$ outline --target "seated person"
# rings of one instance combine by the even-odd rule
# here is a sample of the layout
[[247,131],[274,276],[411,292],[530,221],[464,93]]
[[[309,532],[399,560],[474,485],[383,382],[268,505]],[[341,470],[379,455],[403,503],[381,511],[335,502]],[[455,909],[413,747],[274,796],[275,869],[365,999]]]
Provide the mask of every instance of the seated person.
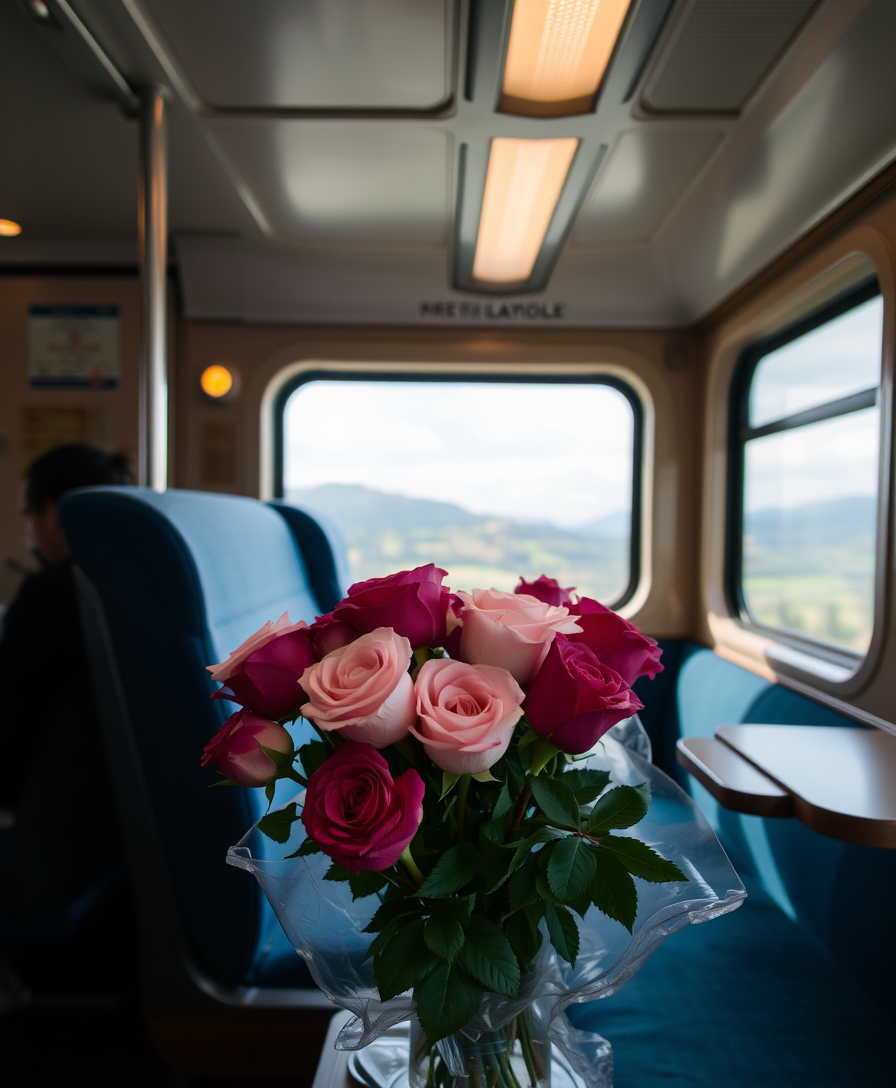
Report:
[[24,497],[27,542],[41,563],[41,570],[27,577],[5,613],[0,640],[0,807],[15,811],[15,823],[5,843],[0,874],[0,910],[16,919],[49,917],[70,902],[109,866],[111,858],[95,856],[110,850],[118,857],[117,837],[105,829],[113,826],[110,792],[80,623],[69,551],[59,520],[58,502],[67,491],[86,486],[133,483],[123,455],[109,455],[89,444],[60,446],[36,459],[25,474]]

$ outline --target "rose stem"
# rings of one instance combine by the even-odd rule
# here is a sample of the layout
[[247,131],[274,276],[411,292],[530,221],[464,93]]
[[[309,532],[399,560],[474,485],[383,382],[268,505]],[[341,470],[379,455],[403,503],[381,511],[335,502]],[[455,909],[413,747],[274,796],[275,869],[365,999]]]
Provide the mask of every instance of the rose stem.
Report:
[[304,787],[307,787],[308,783],[307,779],[298,774],[295,770],[289,769],[286,773],[286,777],[296,782]]
[[409,845],[403,849],[400,859],[404,864],[409,873],[416,883],[415,887],[419,888],[423,883],[425,879],[415,862],[411,854]]
[[532,795],[530,788],[526,782],[522,790],[515,809],[509,830],[512,831],[518,827],[524,816]]
[[457,807],[457,828],[459,841],[463,841],[465,832],[465,820],[467,796],[470,784],[471,776],[467,774],[462,774],[458,784]]

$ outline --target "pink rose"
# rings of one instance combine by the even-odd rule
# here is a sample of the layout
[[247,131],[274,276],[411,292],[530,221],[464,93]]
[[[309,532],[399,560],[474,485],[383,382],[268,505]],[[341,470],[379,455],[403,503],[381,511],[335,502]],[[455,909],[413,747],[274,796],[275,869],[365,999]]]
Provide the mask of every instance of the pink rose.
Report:
[[316,617],[315,622],[308,627],[308,634],[320,659],[332,651],[348,644],[357,638],[357,632],[347,624],[334,618],[332,613]]
[[582,597],[574,607],[582,633],[568,635],[570,642],[581,643],[589,647],[604,665],[608,666],[616,672],[631,686],[639,676],[648,675],[651,679],[664,668],[660,662],[661,651],[655,640],[641,634],[637,627],[597,601]]
[[523,690],[505,669],[487,665],[472,665],[458,661],[434,659],[424,663],[418,673],[415,686],[419,726],[410,730],[423,744],[428,755],[437,766],[452,774],[476,774],[492,766],[506,751],[516,724],[522,715]]
[[275,722],[264,719],[245,709],[241,709],[229,718],[205,748],[201,766],[214,765],[228,778],[244,786],[256,787],[265,786],[276,777],[278,768],[272,758],[262,750],[262,746],[286,754],[292,753],[294,749],[292,738],[285,728]]
[[275,622],[270,621],[233,651],[226,662],[206,667],[214,679],[226,686],[213,693],[212,698],[227,698],[243,705],[265,718],[277,719],[293,716],[302,697],[302,693],[298,686],[299,679],[307,667],[319,658],[309,638],[307,625],[303,620],[291,625],[287,612]]
[[527,582],[521,576],[519,584],[514,588],[514,593],[532,596],[544,603],[555,606],[572,606],[571,594],[575,587],[561,588],[556,579],[542,575],[532,583]]
[[574,754],[586,753],[606,731],[618,722],[635,714],[644,706],[619,674],[601,663],[587,646],[559,637],[552,644],[541,668],[530,688],[523,707],[528,721],[534,730],[564,752]]
[[323,730],[339,730],[344,737],[382,748],[406,736],[416,717],[414,686],[408,671],[411,655],[410,641],[389,628],[379,628],[330,653],[321,661],[309,667],[299,681],[310,701],[302,707],[302,715],[311,719]]
[[504,668],[522,685],[527,684],[538,671],[556,633],[573,633],[581,631],[567,608],[548,605],[531,596],[479,589],[470,594],[461,591],[458,595],[465,606],[462,611],[463,629],[459,644],[459,654],[465,661],[493,665]]
[[324,762],[310,777],[305,797],[302,819],[307,833],[335,863],[353,872],[384,870],[395,864],[414,836],[422,818],[422,805],[425,789],[424,782],[416,771],[410,769],[393,781],[387,762],[373,747],[349,740]]
[[347,624],[361,635],[382,627],[391,627],[399,634],[409,639],[412,648],[441,645],[446,637],[446,617],[452,598],[449,588],[440,584],[447,573],[431,564],[414,569],[357,583],[350,587],[347,597],[336,606],[333,612],[334,618]]

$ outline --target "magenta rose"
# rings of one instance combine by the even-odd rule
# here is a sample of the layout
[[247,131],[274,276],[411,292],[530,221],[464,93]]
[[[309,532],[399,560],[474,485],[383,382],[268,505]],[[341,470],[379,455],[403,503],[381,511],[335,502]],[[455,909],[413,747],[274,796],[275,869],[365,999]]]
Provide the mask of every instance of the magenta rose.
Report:
[[292,753],[294,749],[292,738],[285,728],[275,722],[264,719],[245,709],[241,709],[229,718],[205,748],[201,766],[214,765],[228,778],[243,786],[256,787],[265,786],[276,777],[278,768],[273,759],[263,750],[262,746],[284,754]]
[[584,644],[592,650],[602,663],[615,671],[631,686],[639,676],[646,675],[652,678],[663,669],[660,659],[662,653],[655,640],[641,634],[637,627],[597,601],[583,597],[573,607],[578,616],[581,633],[567,635],[569,641]]
[[462,591],[457,593],[464,605],[461,615],[462,633],[459,642],[459,656],[467,662],[493,665],[506,669],[519,684],[526,685],[538,671],[556,633],[573,633],[581,630],[567,608],[548,605],[530,596],[502,592],[494,589],[474,589],[471,595]]
[[419,670],[415,684],[419,724],[410,730],[423,744],[427,754],[438,767],[452,774],[476,774],[492,766],[506,752],[516,724],[522,715],[523,690],[505,669],[484,665],[474,665],[446,659],[434,659],[424,663]]
[[572,599],[570,595],[576,587],[561,588],[555,578],[550,578],[543,574],[533,582],[527,582],[521,576],[519,584],[514,589],[514,594],[529,595],[545,603],[554,606],[565,606],[572,607]]
[[531,728],[564,752],[574,754],[586,753],[613,725],[643,709],[643,705],[621,676],[612,669],[602,664],[588,647],[560,636],[554,640],[542,665],[529,690],[523,708]]
[[357,583],[350,587],[348,594],[333,610],[333,618],[347,624],[361,635],[381,627],[390,627],[409,640],[412,648],[441,645],[446,638],[446,618],[452,597],[450,590],[441,583],[447,572],[429,564],[415,569]]
[[422,818],[422,805],[425,789],[424,782],[416,771],[408,770],[394,781],[384,757],[370,745],[349,741],[328,758],[310,777],[305,796],[302,820],[307,833],[336,864],[356,873],[366,870],[381,871],[394,865],[415,834]]
[[358,633],[347,624],[334,618],[332,611],[331,613],[316,617],[315,622],[308,627],[308,634],[317,653],[319,658],[323,658],[332,651],[348,644],[356,639]]
[[297,683],[307,667],[318,660],[319,656],[312,645],[307,624],[303,621],[290,625],[288,613],[284,613],[276,622],[270,621],[233,651],[226,662],[206,667],[214,679],[226,686],[213,693],[212,697],[231,699],[265,718],[277,719],[294,716],[303,695]]
[[332,652],[306,670],[299,682],[309,699],[300,712],[323,730],[338,730],[345,738],[381,748],[405,737],[416,717],[416,702],[413,682],[408,672],[411,656],[410,642],[390,628],[379,628]]

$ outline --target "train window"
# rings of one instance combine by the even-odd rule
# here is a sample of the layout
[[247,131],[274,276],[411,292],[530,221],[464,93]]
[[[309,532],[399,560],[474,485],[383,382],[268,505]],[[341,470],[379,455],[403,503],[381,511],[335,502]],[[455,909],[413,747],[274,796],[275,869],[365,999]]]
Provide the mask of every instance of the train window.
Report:
[[880,426],[878,399],[881,369],[883,304],[875,279],[767,341],[752,346],[742,357],[732,393],[732,524],[729,585],[734,607],[747,622],[857,659],[868,651],[873,627]]
[[360,580],[433,561],[449,571],[448,583],[463,588],[491,586],[510,591],[521,576],[552,575],[581,593],[618,606],[630,597],[638,580],[641,405],[632,388],[611,377],[509,381],[494,375],[473,380],[467,375],[347,374],[326,370],[302,374],[281,390],[275,410],[276,457],[275,492],[287,500],[325,511],[340,525],[347,539],[352,578]]

